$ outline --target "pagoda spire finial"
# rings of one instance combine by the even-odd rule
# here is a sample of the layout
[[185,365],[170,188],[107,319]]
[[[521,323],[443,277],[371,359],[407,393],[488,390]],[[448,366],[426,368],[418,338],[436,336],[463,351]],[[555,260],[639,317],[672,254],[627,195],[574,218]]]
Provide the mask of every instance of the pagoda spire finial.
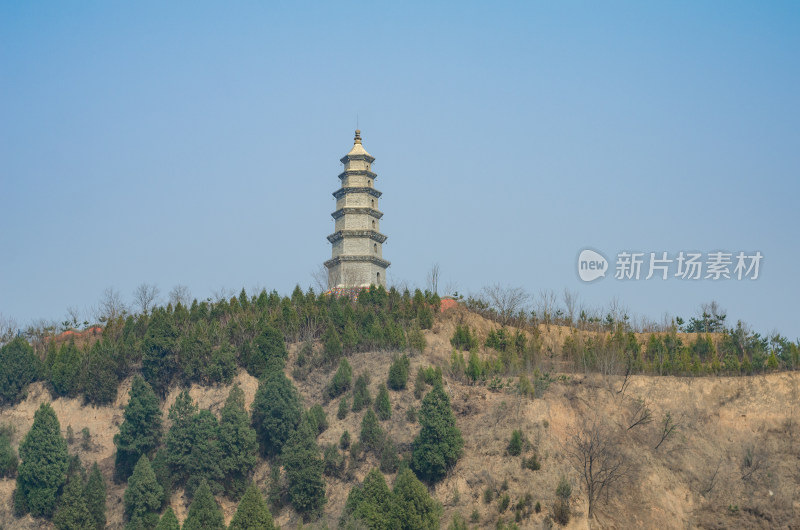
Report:
[[358,129],[355,130],[354,144],[360,144],[362,143],[360,133],[361,131]]

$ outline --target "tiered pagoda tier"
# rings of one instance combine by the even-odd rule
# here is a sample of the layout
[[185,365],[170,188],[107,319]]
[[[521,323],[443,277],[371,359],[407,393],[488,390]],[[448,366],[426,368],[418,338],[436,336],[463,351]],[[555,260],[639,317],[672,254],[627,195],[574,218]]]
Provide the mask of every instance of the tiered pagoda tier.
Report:
[[332,194],[336,200],[336,209],[332,214],[335,224],[334,233],[327,237],[332,245],[332,259],[325,262],[328,272],[329,289],[334,290],[386,285],[386,270],[391,263],[382,258],[382,245],[387,236],[379,232],[381,218],[383,214],[378,208],[378,202],[382,193],[373,187],[377,174],[371,171],[371,166],[375,159],[363,147],[359,130],[356,130],[353,148],[340,160],[344,165],[344,170],[339,176],[341,187]]

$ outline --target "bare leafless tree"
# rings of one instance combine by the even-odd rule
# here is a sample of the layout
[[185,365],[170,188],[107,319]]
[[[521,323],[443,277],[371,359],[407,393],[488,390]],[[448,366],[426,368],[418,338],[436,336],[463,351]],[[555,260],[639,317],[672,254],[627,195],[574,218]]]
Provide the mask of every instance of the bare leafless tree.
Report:
[[663,417],[661,423],[661,427],[659,433],[659,440],[653,449],[656,450],[667,440],[675,434],[682,425],[682,416],[676,421],[672,415],[668,410]]
[[499,322],[504,325],[509,324],[513,321],[520,312],[524,310],[530,298],[529,294],[522,287],[503,287],[497,284],[482,288],[482,295],[488,303],[490,309],[495,312]]
[[190,292],[187,286],[180,284],[174,286],[171,290],[169,294],[169,303],[173,305],[173,307],[178,305],[179,303],[184,306],[188,306],[192,299]]
[[557,297],[554,291],[547,289],[541,289],[538,294],[536,305],[536,313],[543,323],[549,326],[553,321],[557,307]]
[[588,519],[592,518],[597,501],[604,492],[608,495],[611,488],[625,479],[628,471],[626,460],[620,450],[621,445],[609,429],[595,421],[585,423],[572,437],[568,449],[573,465],[580,476],[587,495],[588,505]]
[[427,290],[432,293],[438,294],[438,285],[440,277],[440,267],[438,263],[434,263],[429,270],[427,274],[426,279]]
[[567,288],[565,288],[562,295],[564,305],[567,317],[570,325],[574,325],[577,310],[579,306],[579,296],[577,291],[572,291]]
[[134,290],[134,301],[135,303],[143,314],[147,314],[152,307],[156,304],[158,297],[160,293],[160,289],[154,284],[142,283]]
[[312,284],[315,289],[317,293],[324,293],[329,290],[328,271],[327,267],[323,264],[321,264],[311,272]]
[[1,313],[0,314],[0,346],[1,346],[9,342],[16,336],[18,329],[18,325],[15,319],[8,317]]
[[640,398],[634,401],[632,406],[631,417],[627,430],[630,430],[637,426],[644,425],[652,423],[653,419],[652,413],[646,401]]
[[122,316],[127,312],[127,308],[121,297],[120,293],[112,287],[107,287],[103,292],[99,301],[98,306],[95,310],[96,318],[101,322],[111,322]]

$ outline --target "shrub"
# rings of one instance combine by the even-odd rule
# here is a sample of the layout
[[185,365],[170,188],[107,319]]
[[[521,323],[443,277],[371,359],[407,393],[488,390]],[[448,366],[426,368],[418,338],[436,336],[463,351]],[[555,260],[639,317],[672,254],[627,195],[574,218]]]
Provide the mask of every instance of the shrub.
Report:
[[345,430],[342,434],[339,441],[339,447],[344,450],[348,448],[350,445],[351,439],[349,431]]
[[418,325],[415,324],[411,328],[408,333],[408,344],[410,349],[412,353],[422,353],[425,349],[427,345],[427,342],[425,337]]
[[414,397],[417,399],[421,399],[426,388],[425,376],[424,372],[422,368],[420,368],[417,373],[415,380],[414,391]]
[[552,514],[554,520],[559,524],[565,526],[569,523],[570,517],[570,510],[568,502],[563,499],[558,499],[554,504]]
[[568,500],[572,493],[572,489],[571,485],[565,476],[561,476],[558,484],[556,489],[556,493],[557,497],[564,500]]
[[4,435],[0,435],[0,477],[5,477],[10,478],[16,476],[18,465],[18,456],[11,444],[10,437]]
[[468,325],[457,324],[456,328],[450,340],[451,345],[458,350],[473,350],[477,348],[478,344],[477,338],[471,331]]
[[393,473],[397,471],[400,461],[396,447],[392,440],[387,438],[381,446],[379,457],[379,467],[382,472],[387,473]]
[[480,520],[480,514],[477,509],[478,508],[474,508],[470,516],[470,522],[474,524],[477,524]]
[[484,489],[483,496],[483,500],[485,504],[487,504],[491,503],[494,498],[495,493],[494,489],[488,486]]
[[510,503],[510,499],[509,495],[505,492],[500,498],[498,502],[498,510],[501,514],[502,513],[506,511]]
[[406,420],[410,423],[416,423],[417,419],[417,411],[415,407],[410,405],[406,412]]
[[324,449],[323,463],[324,461],[323,473],[327,476],[340,478],[344,471],[346,462],[344,457],[338,450],[335,445],[329,445]]
[[523,469],[528,469],[534,471],[541,469],[541,464],[539,460],[537,455],[534,453],[531,457],[522,459],[522,465]]
[[518,456],[521,454],[523,446],[523,440],[522,433],[518,430],[513,430],[511,438],[507,447],[507,451],[509,455],[514,456]]
[[374,412],[370,408],[364,416],[361,423],[361,431],[359,440],[365,449],[370,450],[377,454],[384,442],[385,435]]
[[401,357],[395,357],[390,367],[387,382],[389,388],[393,390],[402,390],[406,388],[410,363],[409,359],[405,354]]

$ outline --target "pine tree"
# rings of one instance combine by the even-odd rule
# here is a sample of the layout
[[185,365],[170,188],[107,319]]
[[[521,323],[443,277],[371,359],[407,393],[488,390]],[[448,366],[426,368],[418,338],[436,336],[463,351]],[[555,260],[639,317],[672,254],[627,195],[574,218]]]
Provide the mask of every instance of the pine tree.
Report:
[[151,467],[159,484],[162,488],[163,492],[162,510],[170,501],[172,496],[174,479],[169,465],[167,461],[167,450],[162,446],[156,453],[151,463]]
[[324,466],[323,461],[320,457],[320,450],[317,444],[315,435],[307,421],[302,421],[299,427],[294,431],[284,447],[281,459],[285,469],[288,481],[290,501],[295,510],[306,518],[318,514],[325,502],[325,483],[322,477]]
[[183,530],[224,530],[225,526],[222,512],[214,497],[208,484],[204,481],[202,481],[196,491],[194,497],[183,525]]
[[17,337],[0,348],[0,403],[14,403],[21,398],[28,384],[38,379],[43,371],[42,365],[39,359],[34,353],[33,349],[23,337]]
[[386,385],[380,384],[379,391],[374,406],[375,411],[379,419],[383,421],[390,419],[391,415],[391,406],[388,391]]
[[164,513],[155,529],[156,530],[180,530],[180,524],[171,507],[169,507]]
[[342,337],[343,351],[348,354],[353,352],[357,349],[360,339],[357,328],[351,319],[348,319],[345,324]]
[[118,382],[116,371],[117,367],[115,363],[113,346],[105,341],[98,341],[93,345],[88,354],[86,368],[83,374],[83,380],[82,384],[84,396],[87,402],[99,405],[109,404],[117,398]]
[[221,468],[222,452],[219,443],[219,424],[213,413],[208,410],[202,410],[193,416],[191,430],[192,442],[192,450],[185,469],[188,479],[186,483],[186,491],[189,496],[193,495],[200,482],[205,479],[214,494],[222,493],[222,482],[224,478],[224,474]]
[[87,507],[86,499],[84,495],[84,486],[79,472],[71,476],[66,485],[59,501],[59,505],[53,516],[53,523],[58,530],[90,530],[96,528],[96,523]]
[[337,418],[341,420],[345,418],[349,411],[349,405],[347,400],[347,396],[343,396],[340,401],[337,412]]
[[273,371],[265,379],[260,382],[252,407],[252,422],[257,434],[262,453],[266,456],[270,457],[279,455],[284,445],[300,422],[303,413],[299,396],[295,388],[282,371]]
[[384,441],[385,435],[374,412],[370,408],[362,419],[360,436],[359,440],[365,449],[374,451],[377,455]]
[[412,459],[411,466],[418,476],[429,482],[435,482],[444,477],[448,468],[455,464],[462,452],[463,442],[460,431],[456,426],[449,399],[440,382],[436,381],[432,389],[424,398],[419,412],[420,432],[412,446]]
[[157,481],[149,460],[146,455],[142,455],[136,465],[132,474],[128,480],[128,484],[123,497],[125,509],[125,513],[134,526],[139,524],[151,529],[158,520],[157,512],[162,504],[163,490]]
[[188,469],[194,444],[194,436],[192,430],[192,419],[199,410],[187,390],[182,390],[170,408],[168,415],[171,425],[165,437],[165,459],[171,468],[175,479],[180,482],[184,482],[189,478]]
[[18,470],[15,498],[15,511],[21,514],[29,512],[34,516],[51,516],[55,507],[58,491],[65,482],[68,465],[67,441],[61,436],[60,423],[50,404],[42,403],[34,416],[33,424],[20,446],[19,452],[21,460]]
[[236,512],[232,520],[228,530],[275,530],[272,516],[264,499],[259,490],[255,485],[251,484],[245,492],[240,502]]
[[115,473],[118,480],[126,480],[130,475],[134,466],[139,460],[142,455],[148,454],[156,448],[160,442],[162,422],[158,399],[152,389],[139,375],[133,379],[129,400],[123,415],[124,420],[120,428],[120,432],[114,436],[114,443],[117,449],[115,464]]
[[409,468],[405,468],[397,475],[392,494],[392,518],[396,528],[412,530],[435,530],[439,528],[439,521],[442,511],[441,505],[429,495],[427,488],[421,483]]
[[105,480],[102,475],[96,462],[94,462],[88,480],[84,489],[84,494],[86,505],[94,523],[94,528],[101,530],[106,526],[106,493],[107,493]]
[[80,374],[82,357],[81,353],[76,346],[73,340],[69,340],[71,342],[63,344],[55,358],[54,362],[50,370],[50,381],[56,393],[62,396],[73,396],[79,389]]
[[343,351],[342,342],[335,326],[329,324],[328,328],[322,338],[323,344],[323,351],[325,363],[329,366],[333,365],[342,355]]
[[234,385],[229,394],[225,404],[222,409],[219,430],[219,443],[222,454],[220,467],[225,477],[225,490],[227,495],[233,498],[238,498],[244,490],[246,482],[257,462],[258,441],[255,430],[251,426],[249,417],[244,404],[244,393],[238,385]]

